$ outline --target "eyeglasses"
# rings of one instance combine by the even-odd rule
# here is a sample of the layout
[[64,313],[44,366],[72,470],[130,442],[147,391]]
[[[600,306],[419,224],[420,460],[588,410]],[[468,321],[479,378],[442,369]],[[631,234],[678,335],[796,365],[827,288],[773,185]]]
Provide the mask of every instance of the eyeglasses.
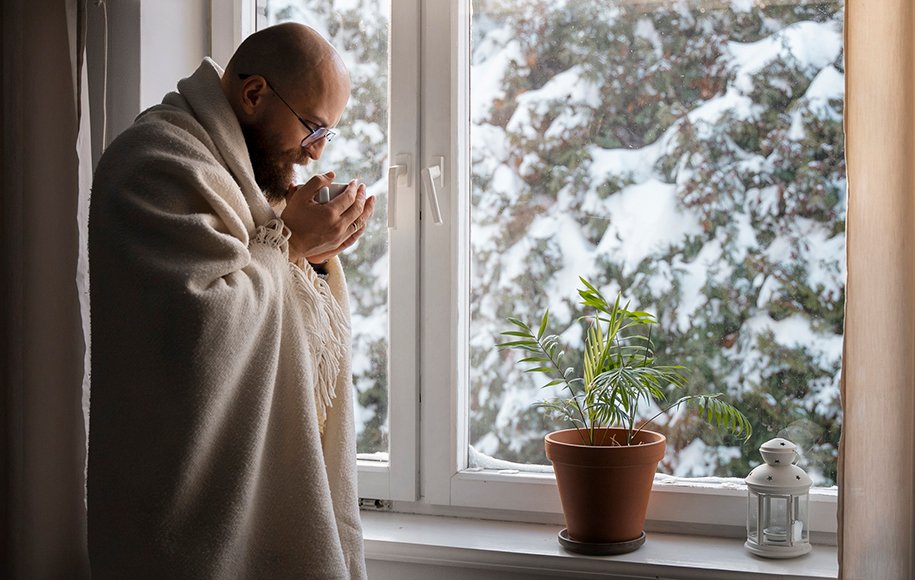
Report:
[[[317,142],[323,138],[330,143],[337,134],[323,126],[312,127],[312,124],[303,119],[274,88],[266,77],[263,77],[267,85],[273,92],[305,128],[309,133],[301,142],[301,147],[305,148]],[[249,74],[238,74],[239,79],[244,80],[255,75]]]

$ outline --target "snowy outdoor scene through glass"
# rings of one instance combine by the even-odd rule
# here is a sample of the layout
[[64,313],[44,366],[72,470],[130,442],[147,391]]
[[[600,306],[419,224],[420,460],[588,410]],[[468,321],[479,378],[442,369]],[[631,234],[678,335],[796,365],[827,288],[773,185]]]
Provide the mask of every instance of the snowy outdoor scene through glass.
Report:
[[[688,367],[686,394],[722,392],[750,418],[755,433],[747,444],[711,428],[686,409],[659,418],[652,428],[668,436],[668,449],[659,471],[682,477],[743,477],[759,462],[757,447],[777,435],[796,442],[804,454],[800,464],[819,486],[834,486],[841,419],[839,396],[844,300],[845,171],[842,120],[844,91],[842,2],[723,0],[477,0],[472,3],[470,71],[470,254],[469,466],[488,469],[547,470],[542,436],[565,425],[549,418],[533,404],[554,394],[543,375],[524,373],[515,352],[495,349],[511,315],[535,325],[549,307],[552,332],[563,337],[567,363],[579,363],[584,329],[576,290],[582,275],[611,297],[619,291],[632,306],[655,314],[659,322],[652,335],[659,360]],[[353,62],[375,73],[354,72],[354,96],[342,125],[350,140],[333,143],[335,162],[344,163],[371,186],[384,189],[386,107],[368,106],[366,100],[385,94],[387,2],[286,0],[260,6],[266,23],[297,19],[318,29]],[[378,277],[388,264],[372,243],[361,244],[345,258],[352,299],[360,453],[386,450],[385,342]],[[372,226],[384,230],[384,216]]]

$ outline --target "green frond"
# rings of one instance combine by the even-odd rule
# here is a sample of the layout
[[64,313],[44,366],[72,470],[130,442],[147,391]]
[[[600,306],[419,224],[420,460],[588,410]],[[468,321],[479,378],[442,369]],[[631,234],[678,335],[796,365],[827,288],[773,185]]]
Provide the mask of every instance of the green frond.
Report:
[[532,338],[530,334],[526,332],[520,331],[504,331],[499,334],[503,335],[508,336],[528,338]]
[[743,413],[729,403],[721,399],[719,395],[708,396],[698,396],[700,415],[705,415],[708,423],[712,423],[713,418],[718,428],[723,428],[738,435],[743,435],[745,443],[752,435],[752,426]]
[[532,336],[533,335],[529,326],[525,323],[517,318],[510,317],[506,319],[514,325],[519,327],[525,331]]
[[530,346],[535,346],[537,345],[536,341],[524,340],[519,340],[517,341],[512,341],[501,343],[496,346],[501,347],[507,347]]
[[554,372],[555,369],[548,367],[540,366],[542,367],[534,367],[525,369],[525,372],[534,373],[532,372],[549,373]]
[[559,335],[547,334],[549,323],[549,309],[545,310],[539,321],[536,333],[524,322],[516,318],[508,318],[514,329],[500,333],[509,340],[496,346],[500,348],[514,348],[527,353],[517,363],[529,365],[525,372],[546,374],[550,379],[542,388],[562,385],[568,396],[550,399],[533,405],[573,425],[593,443],[594,428],[620,426],[627,429],[627,444],[642,429],[661,414],[682,404],[698,403],[698,414],[709,424],[749,437],[752,431],[750,423],[742,413],[716,395],[693,395],[682,397],[636,429],[634,423],[642,405],[655,401],[661,406],[666,405],[669,393],[686,385],[686,369],[678,365],[660,365],[652,339],[652,328],[658,321],[650,312],[630,309],[630,302],[624,300],[619,292],[611,303],[588,279],[580,278],[582,286],[578,291],[582,303],[590,312],[577,319],[588,323],[582,355],[581,375],[573,368],[561,364],[565,353]]
[[540,339],[543,335],[547,326],[549,317],[549,308],[544,312],[537,335],[537,339]]
[[[678,407],[682,404],[697,404],[699,417],[719,429],[724,429],[738,435],[742,435],[745,443],[752,435],[752,425],[742,412],[732,405],[722,399],[721,393],[712,395],[689,395],[681,398],[661,412],[667,412]],[[642,428],[660,415],[660,413],[644,424]]]

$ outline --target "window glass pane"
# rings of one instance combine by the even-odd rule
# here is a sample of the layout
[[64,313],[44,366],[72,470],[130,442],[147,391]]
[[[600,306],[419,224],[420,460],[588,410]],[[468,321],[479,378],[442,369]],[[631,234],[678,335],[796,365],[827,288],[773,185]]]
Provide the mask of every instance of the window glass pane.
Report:
[[[355,178],[366,183],[368,195],[387,192],[384,170],[387,166],[388,138],[388,46],[390,11],[388,2],[373,0],[330,1],[326,0],[257,0],[257,28],[288,21],[300,22],[314,28],[333,44],[341,54],[350,72],[352,83],[352,94],[344,115],[335,131],[338,135],[325,148],[321,159],[306,166],[299,174],[302,183],[315,174],[335,170],[337,182],[346,182]],[[388,370],[388,238],[386,224],[386,204],[379,203],[365,233],[358,243],[341,255],[349,288],[353,346],[352,359],[354,384],[357,392],[355,414],[360,458],[386,459],[388,450]]]
[[801,464],[819,485],[834,485],[841,418],[839,398],[844,292],[845,172],[842,123],[844,86],[841,1],[686,0],[675,2],[556,0],[473,0],[471,58],[471,177],[472,181],[469,466],[506,467],[505,461],[544,466],[543,434],[567,426],[551,420],[531,404],[560,391],[539,388],[549,379],[521,372],[516,353],[495,350],[510,315],[536,326],[545,308],[551,309],[551,332],[562,336],[568,364],[579,363],[583,336],[576,290],[583,275],[613,298],[619,289],[632,305],[656,314],[659,322],[652,335],[661,360],[689,367],[688,383],[682,394],[723,392],[750,417],[755,435],[746,445],[703,424],[692,411],[662,415],[652,426],[668,436],[668,453],[658,469],[679,476],[744,476],[760,461],[756,448],[771,437],[783,436],[797,443],[805,457]]

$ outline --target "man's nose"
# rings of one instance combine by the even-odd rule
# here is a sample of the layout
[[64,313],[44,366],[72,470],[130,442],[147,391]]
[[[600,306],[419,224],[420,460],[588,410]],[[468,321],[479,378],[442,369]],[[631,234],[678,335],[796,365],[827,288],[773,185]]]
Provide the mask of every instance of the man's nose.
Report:
[[306,153],[310,159],[314,160],[318,160],[323,153],[324,148],[326,143],[326,139],[322,138],[310,144],[306,148]]

